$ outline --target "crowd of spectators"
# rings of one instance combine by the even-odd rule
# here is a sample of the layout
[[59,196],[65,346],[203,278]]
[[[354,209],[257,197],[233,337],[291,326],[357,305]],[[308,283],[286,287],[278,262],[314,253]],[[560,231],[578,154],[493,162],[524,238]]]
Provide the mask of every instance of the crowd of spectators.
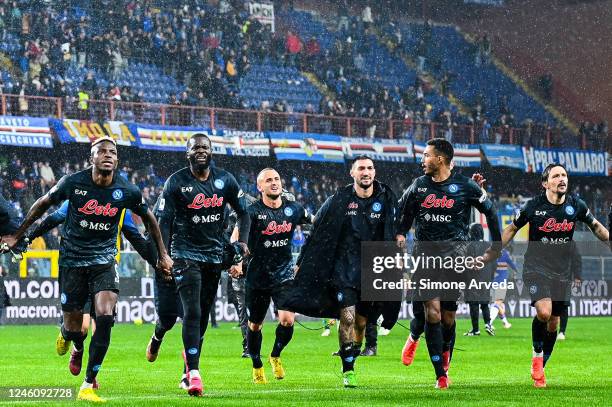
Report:
[[[348,15],[347,6],[340,6],[336,39],[331,49],[323,50],[317,37],[303,39],[293,30],[272,32],[270,27],[249,16],[245,1],[220,1],[215,8],[204,2],[183,0],[168,3],[161,9],[144,0],[105,0],[98,6],[81,9],[69,3],[23,2],[0,0],[0,30],[3,39],[8,35],[19,37],[21,48],[14,58],[24,75],[9,90],[0,82],[0,91],[12,94],[60,97],[85,112],[89,100],[107,100],[134,102],[145,102],[142,91],[133,91],[129,85],[118,86],[116,80],[129,63],[140,62],[156,64],[168,75],[175,77],[186,87],[183,92],[169,95],[167,103],[173,106],[208,106],[238,109],[252,108],[240,97],[237,85],[250,68],[252,61],[270,60],[316,73],[333,92],[334,97],[323,96],[317,109],[311,105],[306,106],[306,113],[369,119],[355,122],[352,134],[363,136],[387,136],[390,119],[401,120],[401,131],[394,132],[421,142],[431,136],[429,124],[437,123],[436,135],[455,142],[497,143],[544,146],[547,132],[552,132],[551,147],[582,148],[583,141],[564,128],[545,128],[531,121],[516,123],[502,96],[499,118],[493,120],[489,116],[484,98],[476,97],[470,115],[459,115],[452,109],[433,106],[425,98],[433,89],[426,76],[418,75],[413,83],[406,86],[390,85],[379,76],[366,73],[364,57],[372,47],[380,46],[372,30],[387,23],[391,28],[382,30],[383,40],[396,56],[402,46],[402,31],[391,21],[385,22],[366,5],[358,17]],[[608,146],[608,128],[606,122],[595,125],[584,123],[580,134],[585,136],[587,148],[605,150]],[[111,79],[106,86],[99,85],[93,69],[79,80],[77,92],[70,93],[68,70],[72,66],[95,68]],[[422,74],[432,33],[432,21],[425,21],[417,50],[417,71]],[[491,53],[491,43],[485,35],[474,43],[474,57],[477,64],[486,64]],[[263,111],[293,113],[293,106],[277,99],[255,107]],[[11,114],[26,114],[35,102],[21,98],[11,106]],[[438,91],[444,96],[454,76],[448,71],[440,81]],[[331,130],[324,119],[320,131]],[[467,131],[467,126],[474,126],[474,131]]]
[[[126,1],[120,0],[109,0],[98,6],[85,9],[70,7],[65,3],[30,2],[20,13],[19,23],[11,19],[12,34],[18,36],[22,46],[16,58],[24,77],[11,89],[3,89],[7,93],[62,97],[68,96],[66,82],[71,79],[65,74],[73,66],[92,68],[104,73],[110,80],[107,87],[98,86],[92,73],[78,84],[79,90],[87,92],[90,99],[110,99],[141,102],[137,94],[133,95],[128,87],[118,88],[115,81],[130,63],[140,62],[159,65],[166,74],[176,78],[186,86],[186,93],[167,102],[199,104],[210,106],[236,107],[241,104],[235,93],[238,80],[249,70],[252,58],[261,59],[268,54],[273,41],[270,29],[248,15],[244,9],[246,2],[220,2],[219,7],[212,7],[200,1],[178,1],[162,10],[143,0]],[[7,6],[0,3],[0,19]]]

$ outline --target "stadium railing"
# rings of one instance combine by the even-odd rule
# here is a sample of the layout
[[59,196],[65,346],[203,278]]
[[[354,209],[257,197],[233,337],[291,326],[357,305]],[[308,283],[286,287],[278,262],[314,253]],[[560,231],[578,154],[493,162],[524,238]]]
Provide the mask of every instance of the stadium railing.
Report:
[[[348,137],[408,138],[416,140],[424,140],[434,137],[446,137],[448,130],[442,124],[431,121],[425,122],[417,122],[410,120],[378,119],[298,113],[287,113],[231,109],[212,107],[127,102],[112,100],[88,100],[85,105],[72,96],[64,98],[23,95],[3,94],[0,98],[0,111],[1,115],[44,117],[98,121],[113,120],[155,125],[208,127],[219,129],[230,129],[246,131],[270,131],[333,134]],[[452,141],[458,143],[475,144],[480,143],[496,143],[496,133],[500,144],[536,145],[542,147],[560,147],[560,130],[543,125],[532,125],[530,132],[524,128],[498,127],[491,126],[484,136],[480,125],[468,124],[452,125]],[[579,144],[586,149],[586,140],[583,136]]]

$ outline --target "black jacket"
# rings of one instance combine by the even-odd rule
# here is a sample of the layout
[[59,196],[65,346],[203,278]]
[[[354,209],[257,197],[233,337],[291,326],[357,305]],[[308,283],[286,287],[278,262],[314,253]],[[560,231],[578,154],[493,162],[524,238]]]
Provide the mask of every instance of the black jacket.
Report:
[[[327,200],[316,215],[312,233],[303,248],[297,262],[299,269],[292,286],[287,306],[289,310],[313,317],[325,317],[338,318],[340,309],[334,291],[330,282],[333,271],[335,257],[343,222],[348,205],[353,196],[353,185],[351,184],[340,189]],[[374,194],[383,204],[385,215],[384,241],[394,241],[397,228],[396,222],[397,202],[396,196],[387,185],[374,180]]]

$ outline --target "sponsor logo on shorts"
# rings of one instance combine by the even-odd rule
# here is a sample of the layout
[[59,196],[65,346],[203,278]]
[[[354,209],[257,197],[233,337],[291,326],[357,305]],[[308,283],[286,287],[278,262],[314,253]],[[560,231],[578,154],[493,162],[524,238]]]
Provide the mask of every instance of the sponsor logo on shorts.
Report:
[[101,366],[99,363],[98,365],[94,365],[92,368],[92,369],[94,372],[98,372],[101,368]]
[[218,179],[214,181],[214,186],[218,189],[223,189],[225,184],[223,180],[219,179]]
[[196,355],[198,353],[198,349],[194,347],[189,349],[188,350],[187,352],[191,355]]
[[433,362],[437,362],[440,361],[440,356],[438,355],[433,355],[431,358],[431,359]]
[[117,189],[113,191],[112,196],[115,200],[119,200],[123,198],[123,191],[121,189]]

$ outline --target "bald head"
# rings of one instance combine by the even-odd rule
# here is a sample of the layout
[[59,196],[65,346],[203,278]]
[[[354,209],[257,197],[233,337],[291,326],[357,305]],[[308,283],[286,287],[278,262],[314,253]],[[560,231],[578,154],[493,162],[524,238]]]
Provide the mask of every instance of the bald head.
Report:
[[264,195],[270,199],[275,200],[281,195],[282,191],[282,184],[279,173],[275,169],[271,168],[265,168],[258,174],[257,179],[257,187],[259,192]]

